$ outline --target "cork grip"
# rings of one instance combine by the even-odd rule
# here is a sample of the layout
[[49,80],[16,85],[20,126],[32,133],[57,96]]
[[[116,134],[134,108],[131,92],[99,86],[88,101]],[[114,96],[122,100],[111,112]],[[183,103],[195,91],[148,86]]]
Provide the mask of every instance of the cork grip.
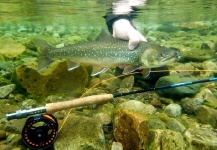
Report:
[[96,104],[100,103],[107,102],[111,99],[113,98],[113,94],[105,94],[101,95],[97,95],[89,96],[81,98],[79,98],[72,100],[62,102],[52,103],[46,104],[46,112],[47,114],[51,114],[58,111],[72,108],[84,106],[89,105]]

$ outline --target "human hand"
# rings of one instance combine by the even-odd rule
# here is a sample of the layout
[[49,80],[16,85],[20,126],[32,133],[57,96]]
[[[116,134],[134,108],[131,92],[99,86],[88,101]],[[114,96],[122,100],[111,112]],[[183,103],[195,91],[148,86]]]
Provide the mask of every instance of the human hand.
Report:
[[129,20],[125,19],[120,19],[116,21],[113,24],[113,37],[116,38],[122,39],[125,40],[129,40],[128,44],[128,48],[131,50],[134,50],[132,49],[136,48],[140,41],[144,41],[147,42],[146,38],[138,31],[132,26]]

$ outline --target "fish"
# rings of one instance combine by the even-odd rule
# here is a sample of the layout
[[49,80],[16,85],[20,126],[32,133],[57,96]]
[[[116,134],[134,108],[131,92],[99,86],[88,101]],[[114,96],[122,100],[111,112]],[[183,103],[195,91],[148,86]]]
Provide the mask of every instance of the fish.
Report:
[[151,68],[154,68],[166,65],[166,64],[171,62],[178,58],[179,54],[178,52],[172,49],[161,46],[153,43],[145,42],[140,42],[137,47],[133,50],[128,50],[128,41],[123,40],[115,38],[108,32],[104,30],[102,30],[98,37],[95,40],[91,41],[82,42],[74,44],[69,45],[62,48],[56,48],[50,45],[46,42],[42,40],[39,42],[41,46],[39,46],[41,51],[38,58],[38,70],[39,72],[47,68],[51,63],[57,59],[66,59],[68,68],[69,71],[74,69],[82,65],[92,65],[93,67],[92,71],[91,76],[95,76],[106,71],[110,68],[119,67],[123,68],[123,74],[128,74],[138,69],[146,70],[146,76],[148,76]]

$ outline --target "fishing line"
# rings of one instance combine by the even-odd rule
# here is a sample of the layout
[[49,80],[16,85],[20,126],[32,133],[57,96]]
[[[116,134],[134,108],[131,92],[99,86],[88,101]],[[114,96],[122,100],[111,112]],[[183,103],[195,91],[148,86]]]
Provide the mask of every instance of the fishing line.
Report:
[[[207,82],[217,81],[217,77],[210,78],[208,79],[191,81],[172,84],[170,85],[161,86],[150,88],[143,89],[124,93],[110,94],[104,94],[94,95],[83,97],[94,88],[102,83],[107,82],[113,79],[127,75],[126,75],[122,75],[103,80],[90,88],[84,93],[83,93],[81,97],[76,99],[66,101],[51,103],[46,104],[45,106],[31,109],[27,110],[18,110],[14,113],[6,114],[6,118],[9,120],[14,119],[19,119],[24,118],[30,116],[27,120],[22,131],[22,137],[23,141],[29,148],[38,149],[43,149],[52,146],[57,137],[57,133],[61,131],[67,120],[72,109],[73,108],[97,104],[105,103],[109,101],[114,98],[120,97],[132,94],[141,93],[149,91],[163,90],[164,89],[173,88]],[[59,130],[58,129],[58,123],[56,119],[52,114],[58,111],[65,110],[70,109],[65,118]],[[139,74],[142,72],[135,72],[128,75]],[[205,70],[210,71],[216,72],[217,70]],[[170,70],[164,70],[168,72],[172,70]],[[196,70],[188,70],[189,72]],[[155,70],[151,72],[156,72]],[[178,70],[181,71],[183,70]]]
[[[99,85],[103,83],[108,82],[108,81],[116,79],[120,77],[132,75],[137,74],[141,74],[141,72],[134,72],[132,73],[119,75],[119,76],[112,77],[101,81],[97,83],[91,87],[80,96],[81,99],[83,97],[93,89]],[[58,131],[59,133],[61,131],[67,120],[70,114],[73,109],[72,107],[68,112],[65,118]]]
[[[186,86],[192,84],[197,84],[198,82],[194,81],[196,82],[192,82],[181,84],[181,83],[165,86],[153,88],[143,89],[138,91],[134,91],[125,93],[122,93],[114,94],[114,98],[128,95],[133,94],[145,92],[149,91],[162,90],[160,89],[172,88],[180,86]],[[112,77],[101,81],[97,83],[91,87],[80,96],[80,98],[84,97],[87,93],[89,93],[92,89],[105,82],[107,82],[114,79],[121,77],[137,74],[141,74],[141,72],[134,72],[132,73],[119,75],[119,76]],[[150,72],[156,73],[169,72],[175,71],[178,72],[217,72],[217,70],[155,70],[151,70]],[[58,131],[59,133],[65,124],[70,114],[73,109],[74,108],[71,108],[66,115],[66,116]],[[206,80],[202,81],[202,79],[200,83],[204,82],[208,82],[211,80]]]

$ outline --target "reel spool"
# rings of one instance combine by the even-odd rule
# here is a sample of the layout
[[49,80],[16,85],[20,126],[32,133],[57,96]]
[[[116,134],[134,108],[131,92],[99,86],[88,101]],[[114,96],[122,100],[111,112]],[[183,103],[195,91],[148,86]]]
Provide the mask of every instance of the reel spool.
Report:
[[53,146],[53,144],[57,136],[58,128],[58,123],[56,119],[53,115],[49,114],[41,114],[43,115],[38,115],[31,117],[28,118],[23,128],[22,133],[22,137],[23,141],[27,147],[28,146],[30,149],[39,150],[43,150],[50,147],[51,146]]

